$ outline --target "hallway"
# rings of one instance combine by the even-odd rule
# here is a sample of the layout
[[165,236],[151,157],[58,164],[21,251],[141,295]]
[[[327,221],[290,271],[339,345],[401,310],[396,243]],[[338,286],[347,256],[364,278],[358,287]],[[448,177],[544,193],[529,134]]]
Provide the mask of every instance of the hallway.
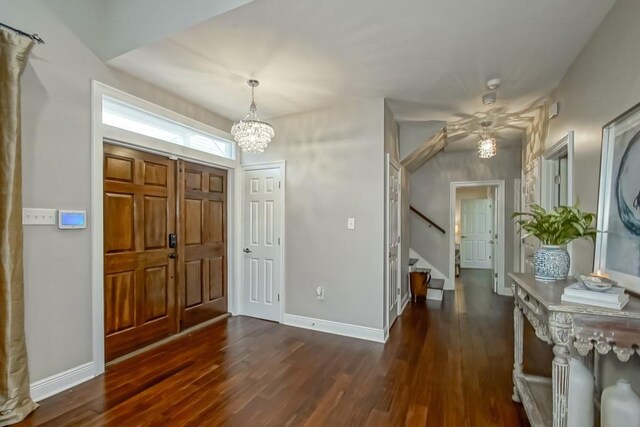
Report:
[[[442,305],[437,302],[410,304],[394,326],[389,340],[385,345],[294,328],[245,317],[234,317],[112,367],[102,376],[41,402],[41,407],[21,425],[128,425],[225,425],[396,426],[528,426],[521,406],[511,402],[512,336],[513,300],[492,294],[491,285],[481,270],[463,270],[455,292],[446,292]],[[527,354],[532,357],[525,359],[526,369],[534,373],[548,373],[546,367],[550,366],[550,350],[526,330]]]

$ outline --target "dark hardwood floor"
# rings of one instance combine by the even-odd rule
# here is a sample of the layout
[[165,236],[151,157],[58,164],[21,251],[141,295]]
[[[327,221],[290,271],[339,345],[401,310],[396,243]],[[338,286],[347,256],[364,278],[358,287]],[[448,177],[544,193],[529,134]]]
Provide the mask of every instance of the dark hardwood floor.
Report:
[[[389,340],[385,345],[294,328],[245,317],[231,318],[109,368],[106,374],[41,402],[41,407],[21,425],[154,426],[206,425],[255,426],[361,426],[513,426],[528,425],[521,405],[511,402],[513,300],[491,294],[490,276],[483,270],[463,270],[456,292],[447,292],[442,304],[432,301],[408,305],[403,315],[395,323]],[[551,351],[527,329],[525,368],[533,373],[549,375]]]

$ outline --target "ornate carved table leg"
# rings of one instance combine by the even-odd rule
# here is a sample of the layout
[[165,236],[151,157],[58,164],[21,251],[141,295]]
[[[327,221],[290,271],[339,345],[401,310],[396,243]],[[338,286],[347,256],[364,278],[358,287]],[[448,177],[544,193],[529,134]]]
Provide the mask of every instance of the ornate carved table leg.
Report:
[[571,338],[572,323],[571,315],[567,313],[552,312],[550,315],[549,326],[554,344],[553,352],[554,356],[552,364],[553,411],[553,427],[567,427],[568,403],[569,373],[570,367],[569,363],[570,355],[569,345]]
[[513,380],[513,391],[512,400],[516,402],[521,402],[517,389],[516,384],[516,376],[522,374],[523,370],[523,315],[516,300],[514,308],[514,357]]

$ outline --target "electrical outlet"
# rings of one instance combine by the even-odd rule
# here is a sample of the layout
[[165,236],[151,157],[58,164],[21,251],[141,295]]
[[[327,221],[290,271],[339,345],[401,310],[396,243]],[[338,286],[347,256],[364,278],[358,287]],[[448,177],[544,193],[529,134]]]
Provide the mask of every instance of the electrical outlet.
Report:
[[27,208],[23,208],[23,217],[22,221],[23,225],[56,225],[56,216],[57,214],[56,209],[43,209]]
[[347,225],[347,229],[352,230],[356,229],[355,228],[355,218],[348,218]]
[[316,295],[318,300],[324,300],[325,294],[325,290],[322,286],[318,286],[316,290]]

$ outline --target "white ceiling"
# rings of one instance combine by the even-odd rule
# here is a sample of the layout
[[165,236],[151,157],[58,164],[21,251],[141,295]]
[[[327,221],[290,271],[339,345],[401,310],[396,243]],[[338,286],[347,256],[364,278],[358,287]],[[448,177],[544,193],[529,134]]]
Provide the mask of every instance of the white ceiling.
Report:
[[264,118],[296,113],[365,98],[387,97],[398,120],[452,120],[455,112],[472,113],[485,110],[480,100],[487,78],[502,77],[497,107],[517,109],[543,96],[555,87],[612,6],[615,0],[295,0],[257,0],[160,41],[137,49],[109,61],[110,65],[155,84],[233,120],[241,119],[247,112],[250,91],[245,83],[248,77],[260,79],[261,84],[257,91],[258,110]]

